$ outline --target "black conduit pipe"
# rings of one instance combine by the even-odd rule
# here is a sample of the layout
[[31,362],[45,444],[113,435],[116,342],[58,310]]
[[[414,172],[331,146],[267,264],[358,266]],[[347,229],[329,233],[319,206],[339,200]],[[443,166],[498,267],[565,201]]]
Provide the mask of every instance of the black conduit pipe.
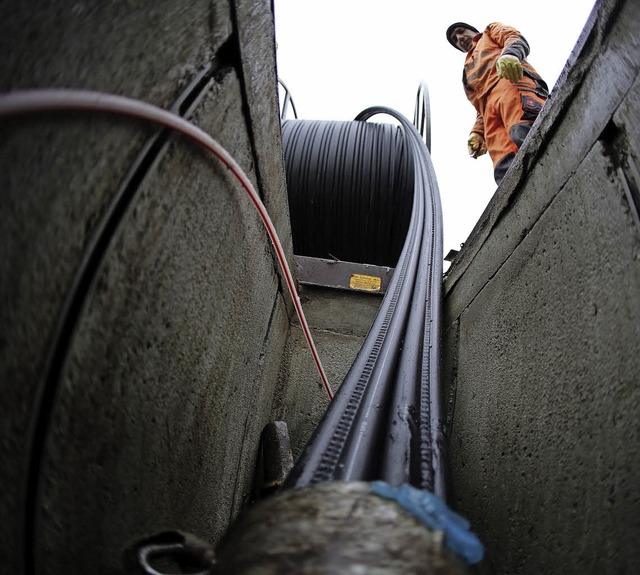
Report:
[[[389,287],[378,314],[360,351],[309,442],[285,482],[284,489],[328,481],[368,481],[381,479],[395,485],[406,483],[432,492],[446,500],[446,481],[444,423],[440,401],[441,342],[442,218],[439,194],[433,168],[425,140],[412,124],[400,114],[388,108],[377,107],[364,110],[353,123],[359,124],[377,114],[389,114],[401,124],[396,130],[412,172],[413,206],[403,246]],[[342,155],[356,152],[348,147],[341,150]],[[323,172],[316,172],[315,177],[322,178]]]
[[284,97],[283,101],[281,105],[281,111],[280,115],[281,119],[285,119],[287,115],[289,106],[290,104],[295,119],[298,117],[296,108],[290,92],[288,88],[280,78],[278,78],[278,84],[283,87],[284,93]]
[[413,123],[416,127],[422,139],[425,143],[430,153],[431,151],[431,130],[430,107],[430,101],[428,88],[425,82],[420,82],[416,97],[414,112],[414,118]]

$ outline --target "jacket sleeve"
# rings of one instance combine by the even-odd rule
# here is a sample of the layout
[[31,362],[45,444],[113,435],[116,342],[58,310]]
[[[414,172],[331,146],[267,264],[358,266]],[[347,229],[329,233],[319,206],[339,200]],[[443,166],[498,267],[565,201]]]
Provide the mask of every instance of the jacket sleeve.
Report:
[[503,48],[501,55],[512,55],[516,57],[521,61],[525,60],[529,54],[530,50],[529,44],[526,40],[515,28],[497,22],[488,25],[485,33],[489,34],[495,43]]
[[470,132],[474,132],[479,134],[480,135],[484,138],[484,121],[482,116],[478,113],[476,117],[476,120]]

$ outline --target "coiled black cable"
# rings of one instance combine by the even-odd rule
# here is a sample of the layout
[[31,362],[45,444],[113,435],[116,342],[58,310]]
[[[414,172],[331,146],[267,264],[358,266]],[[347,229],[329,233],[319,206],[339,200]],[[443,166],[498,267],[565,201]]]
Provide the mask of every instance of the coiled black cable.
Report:
[[376,124],[364,122],[341,122],[302,120],[285,120],[282,124],[282,131],[294,250],[299,255],[394,267],[401,252],[410,219],[413,191],[413,175],[406,144],[399,129],[391,124]]

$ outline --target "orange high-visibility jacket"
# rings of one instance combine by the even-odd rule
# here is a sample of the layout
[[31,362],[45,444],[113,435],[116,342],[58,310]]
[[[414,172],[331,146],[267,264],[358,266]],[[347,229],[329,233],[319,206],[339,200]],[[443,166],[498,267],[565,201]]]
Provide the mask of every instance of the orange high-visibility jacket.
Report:
[[495,63],[500,56],[507,54],[515,56],[521,61],[524,71],[524,76],[522,82],[518,83],[518,88],[527,91],[532,91],[545,98],[548,96],[547,86],[537,72],[526,60],[530,50],[527,41],[515,28],[496,22],[488,25],[484,31],[476,36],[473,47],[467,54],[465,61],[463,76],[463,83],[466,95],[477,111],[476,121],[471,131],[476,132],[484,137],[484,124],[483,117],[487,95],[499,80],[496,69]]

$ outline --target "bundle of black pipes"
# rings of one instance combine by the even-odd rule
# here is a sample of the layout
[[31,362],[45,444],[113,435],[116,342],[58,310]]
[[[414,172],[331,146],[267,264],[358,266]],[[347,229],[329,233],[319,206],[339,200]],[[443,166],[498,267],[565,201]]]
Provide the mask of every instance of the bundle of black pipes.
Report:
[[[354,121],[361,130],[372,116],[386,114],[396,119],[400,126],[388,126],[396,132],[399,165],[407,161],[411,174],[404,179],[412,183],[412,210],[393,277],[378,314],[360,351],[309,442],[284,483],[283,489],[331,481],[363,481],[382,480],[392,485],[408,484],[433,493],[446,500],[445,436],[440,384],[441,348],[442,216],[438,188],[427,145],[413,124],[396,111],[381,106],[364,110]],[[357,168],[359,151],[343,147],[339,152],[315,159],[315,178],[332,178],[336,170],[328,162],[347,162],[346,156],[356,157],[354,164]],[[296,146],[287,131],[285,122],[285,156]],[[396,174],[400,166],[389,168],[388,175]],[[308,150],[322,149],[321,145],[311,145]],[[392,204],[395,197],[384,200]],[[339,213],[340,205],[331,209]]]

